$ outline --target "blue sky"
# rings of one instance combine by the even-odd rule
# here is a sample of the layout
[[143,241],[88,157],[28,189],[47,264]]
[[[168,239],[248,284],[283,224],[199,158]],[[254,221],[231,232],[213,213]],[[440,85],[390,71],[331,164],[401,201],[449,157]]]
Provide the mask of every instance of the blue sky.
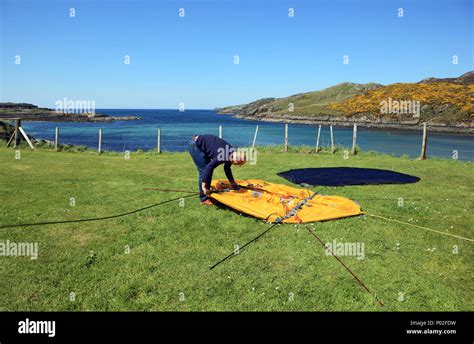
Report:
[[[31,102],[41,106],[53,107],[56,100],[66,98],[73,100],[95,100],[97,108],[177,108],[181,101],[188,108],[207,108],[248,102],[263,97],[278,97],[325,88],[344,81],[389,83],[418,81],[428,76],[445,77],[457,76],[473,69],[473,7],[471,1],[445,0],[301,1],[230,1],[180,0],[158,1],[87,1],[83,0],[51,1],[1,0],[1,101]],[[404,18],[397,17],[397,8],[404,8]],[[293,18],[287,17],[290,6],[296,12]],[[184,19],[178,16],[179,7],[185,9]],[[130,55],[130,65],[124,64],[124,55]],[[349,65],[343,64],[343,55],[349,55]],[[69,16],[70,7],[75,8],[75,19]],[[452,55],[460,57],[457,65],[452,63]],[[21,56],[21,64],[15,64],[15,55]],[[234,64],[234,55],[239,55],[240,64]]]

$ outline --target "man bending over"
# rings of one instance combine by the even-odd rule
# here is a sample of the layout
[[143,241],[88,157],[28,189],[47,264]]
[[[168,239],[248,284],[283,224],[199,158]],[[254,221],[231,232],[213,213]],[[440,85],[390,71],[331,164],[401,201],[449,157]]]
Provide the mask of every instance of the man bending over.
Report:
[[234,188],[238,187],[233,177],[231,169],[231,165],[243,165],[245,162],[245,154],[240,154],[226,141],[213,135],[205,134],[207,135],[197,135],[193,136],[192,142],[189,147],[189,152],[199,172],[199,190],[201,203],[207,205],[213,205],[208,196],[210,193],[210,188],[213,172],[216,167],[223,164],[226,177]]

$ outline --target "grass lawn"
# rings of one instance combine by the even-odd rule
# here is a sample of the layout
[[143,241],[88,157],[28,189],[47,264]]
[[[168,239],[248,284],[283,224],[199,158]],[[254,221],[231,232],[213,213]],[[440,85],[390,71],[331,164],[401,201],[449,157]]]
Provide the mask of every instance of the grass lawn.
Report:
[[[88,310],[223,311],[474,311],[474,243],[368,216],[304,225],[280,225],[238,255],[211,271],[208,267],[232,251],[235,244],[243,244],[270,226],[264,222],[216,207],[201,206],[196,197],[185,198],[184,206],[177,201],[128,216],[103,221],[0,229],[0,242],[37,242],[39,246],[38,258],[0,256],[0,311]],[[0,152],[0,224],[62,220],[117,214],[183,195],[142,190],[146,187],[176,188],[194,190],[197,186],[197,173],[189,155],[185,153],[132,153],[128,161],[119,153],[99,154],[89,151],[79,153],[21,149],[21,159],[15,159],[15,150],[1,147]],[[279,149],[266,148],[259,151],[257,164],[233,168],[237,179],[264,179],[268,181],[291,184],[275,174],[291,168],[345,166],[391,169],[421,177],[419,183],[404,185],[381,185],[326,188],[324,194],[346,196],[359,202],[365,211],[473,239],[474,165],[468,162],[430,159],[423,161],[366,153],[343,159],[343,153],[313,155],[300,148],[285,154]],[[305,226],[311,227],[324,242],[364,242],[365,259],[347,256],[341,258],[386,305],[382,309],[373,299],[333,257],[327,256],[321,244],[308,234]],[[214,177],[225,177],[221,166]],[[397,204],[400,197],[406,199],[402,208]],[[70,205],[71,198],[75,198],[75,206]]]

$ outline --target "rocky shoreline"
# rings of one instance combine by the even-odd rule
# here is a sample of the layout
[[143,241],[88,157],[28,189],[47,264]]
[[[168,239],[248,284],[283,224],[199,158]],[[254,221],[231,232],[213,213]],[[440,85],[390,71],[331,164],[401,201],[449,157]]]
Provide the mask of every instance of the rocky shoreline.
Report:
[[7,119],[18,118],[24,121],[38,121],[61,122],[101,122],[122,121],[139,120],[142,118],[135,116],[111,116],[99,114],[91,115],[86,114],[82,114],[46,113],[37,113],[33,114],[23,113],[0,113],[0,119]]
[[[357,120],[359,119],[352,120],[337,118],[337,116],[316,116],[309,118],[306,116],[276,116],[268,115],[259,117],[247,115],[232,115],[233,117],[252,121],[276,122],[293,124],[316,125],[331,125],[339,127],[351,127],[355,124],[359,127],[378,130],[391,129],[402,131],[418,131],[422,129],[422,123],[419,121],[399,123],[401,122],[380,121],[374,122],[375,121]],[[474,125],[460,125],[452,126],[436,123],[428,123],[427,124],[429,131],[442,133],[465,134],[474,134]]]

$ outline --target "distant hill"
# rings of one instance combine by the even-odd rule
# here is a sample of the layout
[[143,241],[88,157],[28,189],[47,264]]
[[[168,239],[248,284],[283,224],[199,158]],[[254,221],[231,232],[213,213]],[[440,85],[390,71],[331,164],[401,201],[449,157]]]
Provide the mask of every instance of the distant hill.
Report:
[[474,108],[473,104],[474,86],[474,72],[470,71],[457,78],[438,79],[434,78],[428,78],[416,83],[398,83],[385,86],[373,83],[364,84],[348,83],[343,83],[318,91],[298,94],[283,98],[264,98],[251,103],[217,109],[221,114],[231,114],[244,119],[295,123],[318,124],[331,124],[347,126],[355,123],[374,127],[385,128],[418,129],[421,122],[426,122],[436,130],[469,133],[474,132]]
[[442,82],[458,84],[463,85],[470,85],[474,84],[474,71],[470,71],[456,78],[432,78],[434,77],[424,79],[419,82],[420,83],[425,83]]

